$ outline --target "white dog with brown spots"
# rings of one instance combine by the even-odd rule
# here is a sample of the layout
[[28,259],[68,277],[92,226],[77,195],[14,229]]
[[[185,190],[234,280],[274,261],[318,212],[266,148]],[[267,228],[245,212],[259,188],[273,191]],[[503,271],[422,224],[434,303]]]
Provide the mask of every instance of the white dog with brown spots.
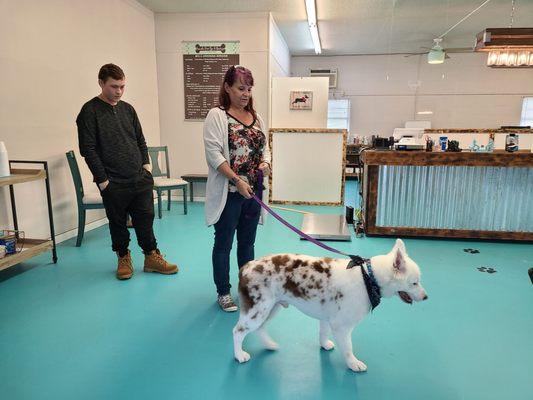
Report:
[[398,239],[390,253],[373,257],[359,266],[347,268],[350,260],[312,257],[303,255],[285,254],[268,256],[247,263],[240,271],[239,292],[241,309],[239,320],[233,330],[234,344],[234,356],[240,363],[247,362],[251,356],[242,349],[242,343],[248,333],[256,331],[267,350],[276,350],[278,346],[265,331],[265,324],[281,306],[293,305],[306,314],[320,321],[319,339],[321,347],[326,350],[334,349],[334,344],[329,337],[331,333],[340,349],[348,367],[355,372],[367,371],[367,366],[353,355],[351,335],[354,328],[379,301],[379,297],[389,297],[397,295],[405,302],[410,304],[414,301],[426,300],[428,296],[420,283],[420,271],[418,266],[407,254],[403,241]]

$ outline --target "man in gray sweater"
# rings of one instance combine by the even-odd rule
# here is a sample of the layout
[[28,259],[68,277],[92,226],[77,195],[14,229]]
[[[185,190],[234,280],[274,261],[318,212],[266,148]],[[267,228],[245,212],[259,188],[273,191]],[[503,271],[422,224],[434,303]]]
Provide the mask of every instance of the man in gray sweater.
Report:
[[117,279],[130,279],[134,270],[128,246],[130,237],[127,227],[127,214],[131,215],[138,242],[145,255],[144,271],[166,274],[175,274],[178,270],[177,265],[168,263],[159,252],[153,230],[154,211],[153,206],[153,181],[146,143],[138,117],[133,107],[120,99],[124,92],[125,84],[125,74],[119,66],[112,64],[105,64],[99,71],[98,80],[102,93],[84,104],[76,120],[78,131],[80,153],[85,159],[93,175],[94,181],[100,190],[109,222],[113,251],[117,252],[118,258]]

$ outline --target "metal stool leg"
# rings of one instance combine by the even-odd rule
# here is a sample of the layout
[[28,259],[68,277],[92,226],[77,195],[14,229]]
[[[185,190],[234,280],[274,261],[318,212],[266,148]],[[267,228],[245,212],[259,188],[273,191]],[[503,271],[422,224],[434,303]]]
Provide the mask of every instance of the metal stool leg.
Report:
[[187,215],[187,186],[183,186],[183,191],[184,209],[184,214]]

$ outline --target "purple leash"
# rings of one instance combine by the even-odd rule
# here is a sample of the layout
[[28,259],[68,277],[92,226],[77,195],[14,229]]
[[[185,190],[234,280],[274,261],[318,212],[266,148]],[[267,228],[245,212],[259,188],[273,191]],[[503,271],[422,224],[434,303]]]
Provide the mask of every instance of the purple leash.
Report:
[[263,174],[261,170],[258,170],[257,174],[258,184],[258,188],[259,196],[253,193],[252,198],[263,208],[270,214],[285,226],[293,231],[303,238],[322,248],[331,252],[339,254],[350,257],[354,261],[359,262],[360,258],[362,260],[359,256],[351,255],[331,247],[306,234],[295,227],[289,223],[274,211],[267,205],[262,201],[263,183]]

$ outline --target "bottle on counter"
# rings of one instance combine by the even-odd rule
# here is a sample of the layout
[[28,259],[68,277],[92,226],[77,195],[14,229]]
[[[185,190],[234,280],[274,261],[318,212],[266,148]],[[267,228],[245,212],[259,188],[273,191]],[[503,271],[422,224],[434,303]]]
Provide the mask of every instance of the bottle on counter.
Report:
[[432,138],[428,135],[427,137],[426,135],[426,146],[425,151],[428,152],[432,152],[433,150],[434,142]]
[[493,152],[494,148],[495,140],[495,134],[493,133],[489,133],[489,139],[488,143],[486,147],[486,151],[489,152]]
[[446,151],[448,140],[447,136],[441,136],[439,139],[440,146],[440,150],[444,152],[445,151]]
[[519,142],[518,135],[514,133],[513,133],[506,135],[505,150],[508,152],[514,152],[518,151],[519,147]]
[[0,141],[0,177],[3,177],[11,175],[10,174],[9,160],[8,155],[4,142]]

